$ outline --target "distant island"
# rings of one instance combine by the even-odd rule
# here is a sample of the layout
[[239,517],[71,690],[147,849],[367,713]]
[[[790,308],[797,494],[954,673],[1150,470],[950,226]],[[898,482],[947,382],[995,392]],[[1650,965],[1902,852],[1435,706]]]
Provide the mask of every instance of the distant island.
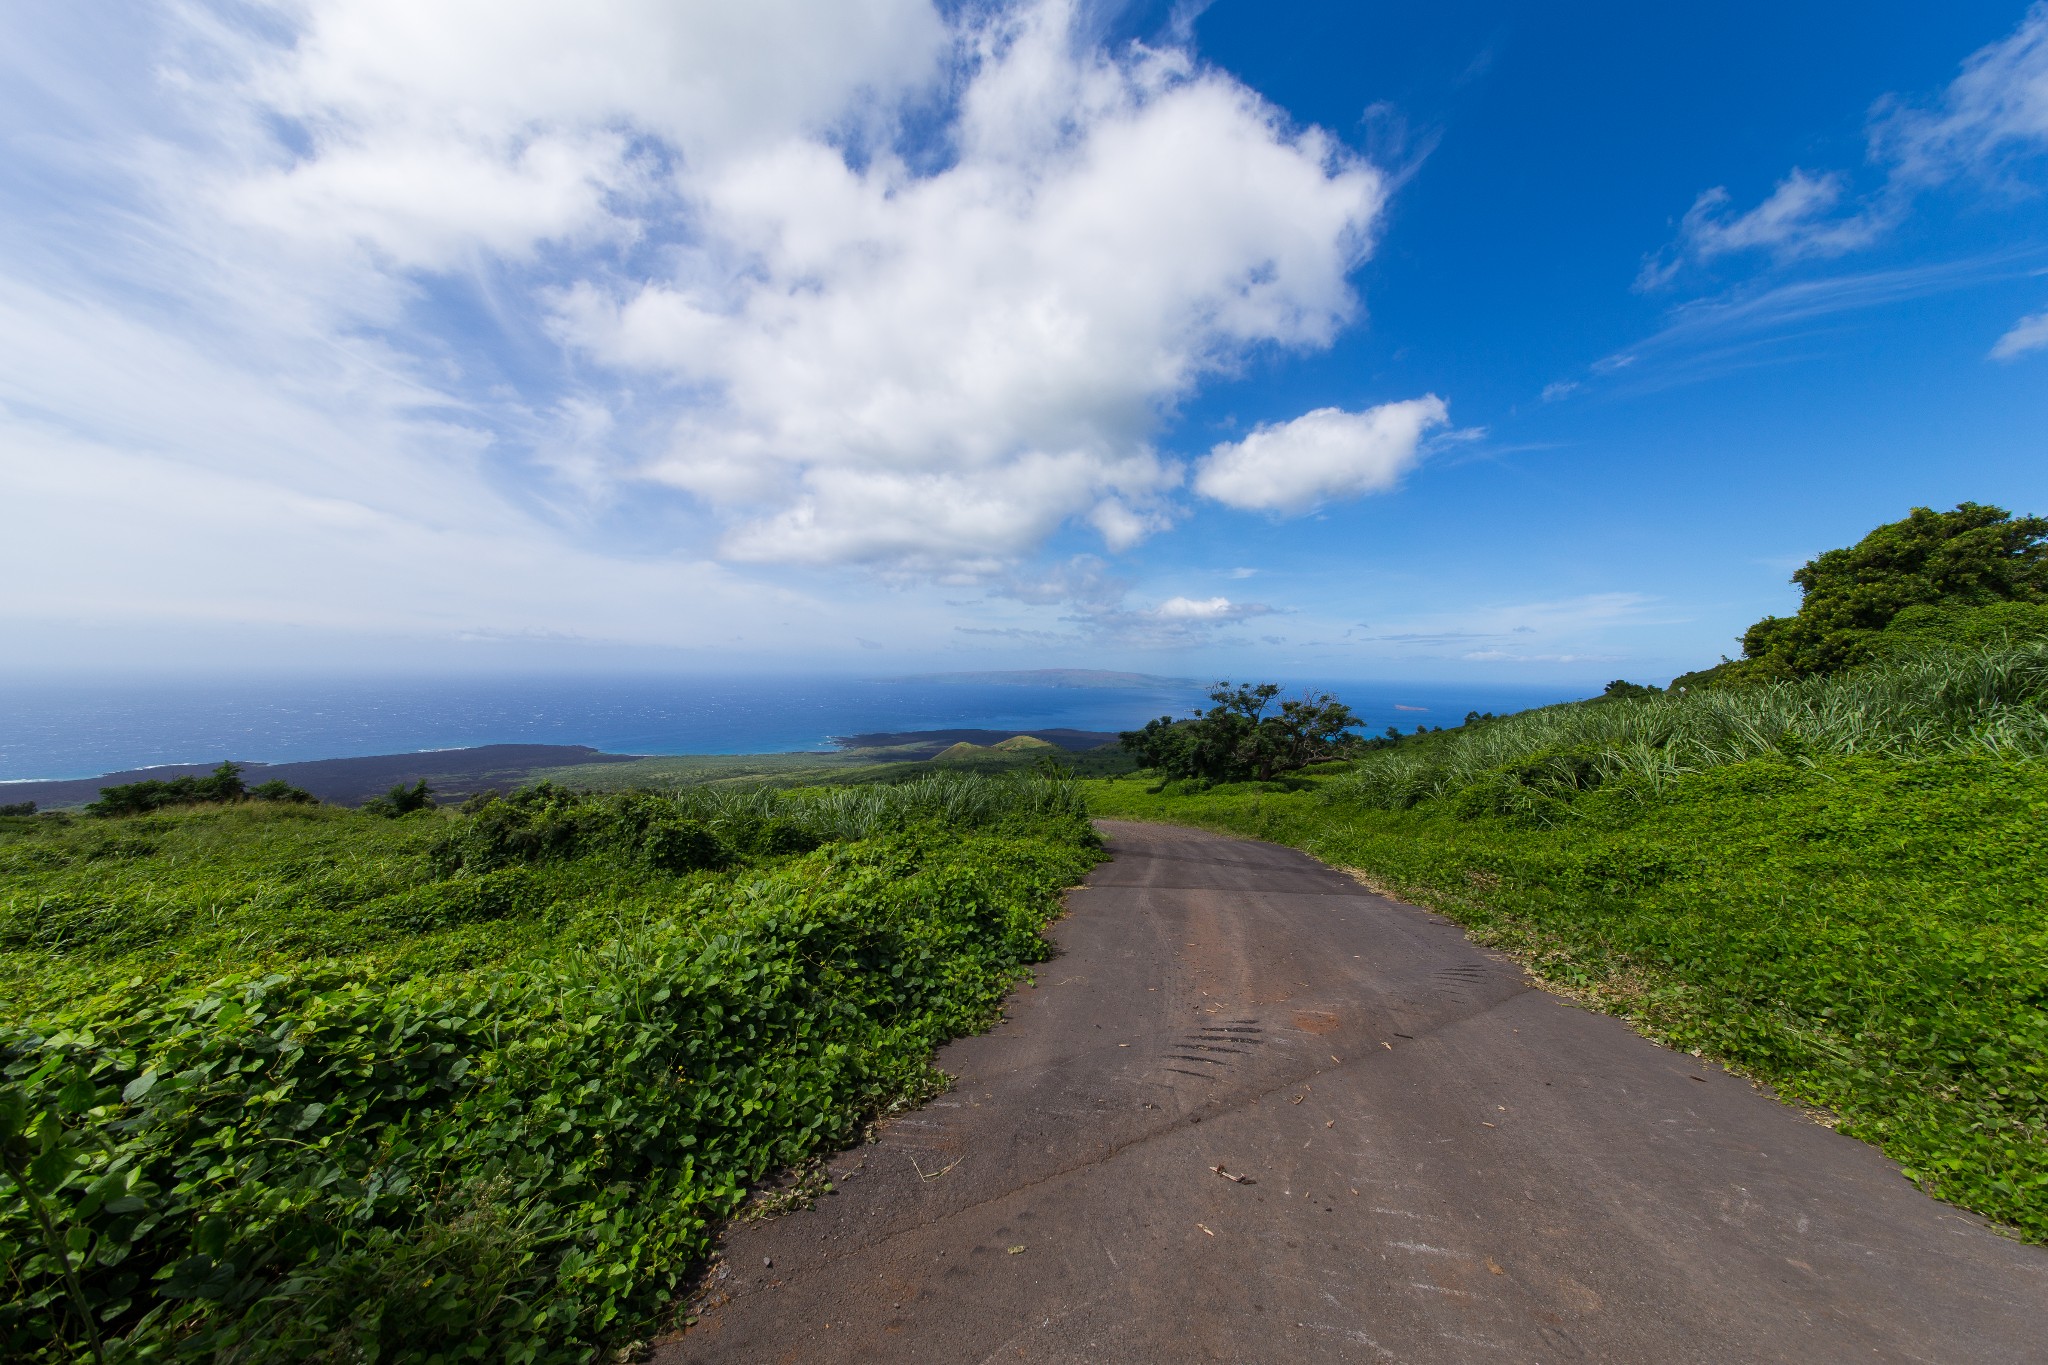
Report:
[[841,751],[902,759],[930,759],[949,748],[962,745],[1013,752],[1031,748],[1056,748],[1072,752],[1088,751],[1117,744],[1119,733],[1059,728],[1024,731],[963,728],[898,732],[876,732],[829,738]]
[[[277,763],[233,759],[251,785],[275,780],[303,790],[321,802],[358,807],[396,787],[425,782],[442,804],[490,791],[509,791],[544,780],[582,789],[618,790],[643,785],[668,787],[708,782],[866,780],[940,758],[998,769],[1028,761],[1039,753],[1092,754],[1085,772],[1097,776],[1129,765],[1113,732],[1060,728],[1025,731],[958,728],[832,736],[829,749],[740,755],[642,755],[609,753],[584,745],[499,744],[406,753]],[[103,787],[206,775],[222,760],[160,765],[86,778],[0,782],[0,806],[76,809],[98,798]]]
[[1035,670],[951,672],[912,675],[882,679],[889,682],[929,682],[1076,689],[1122,689],[1199,686],[1196,680],[1122,671],[1081,669],[1039,669]]

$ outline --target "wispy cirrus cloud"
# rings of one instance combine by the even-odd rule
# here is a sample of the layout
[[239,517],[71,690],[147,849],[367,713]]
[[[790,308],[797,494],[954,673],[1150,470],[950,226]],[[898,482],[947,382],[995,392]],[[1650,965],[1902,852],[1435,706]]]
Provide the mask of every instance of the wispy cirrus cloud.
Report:
[[1743,286],[1718,296],[1687,301],[1669,310],[1661,328],[1642,340],[1593,362],[1589,375],[1633,391],[1651,391],[1696,382],[1796,355],[1822,334],[1851,324],[1853,316],[1943,294],[2010,283],[2039,276],[2043,250],[2033,249],[1885,270],[1833,275],[1765,287]]
[[1345,633],[1356,644],[1378,647],[1393,656],[1450,657],[1468,661],[1574,662],[1609,657],[1601,645],[1607,633],[1663,623],[1668,617],[1654,597],[1634,592],[1606,592],[1567,598],[1503,603],[1462,612],[1427,615],[1398,623],[1397,628],[1375,630],[1360,624]]
[[1899,207],[1890,199],[1845,216],[1834,213],[1845,191],[1846,177],[1839,173],[1811,175],[1796,166],[1767,199],[1739,215],[1728,212],[1734,198],[1724,186],[1702,192],[1683,218],[1676,246],[1645,262],[1635,284],[1639,290],[1653,290],[1668,283],[1689,264],[1706,263],[1743,252],[1766,251],[1781,260],[1840,255],[1870,245],[1895,219]]
[[1987,185],[2016,188],[2036,174],[2048,149],[2048,4],[2036,0],[2012,34],[1966,57],[1960,72],[1936,101],[1921,106],[1889,94],[1873,105],[1866,128],[1870,163],[1882,172],[1882,183],[1865,197],[1851,198],[1849,176],[1843,171],[1812,172],[1796,167],[1757,205],[1736,213],[1732,192],[1720,185],[1702,192],[1685,214],[1674,242],[1644,262],[1636,288],[1651,291],[1672,283],[1685,269],[1742,254],[1764,254],[1780,262],[1842,255],[1872,245],[1905,218],[1916,195],[1965,177]]

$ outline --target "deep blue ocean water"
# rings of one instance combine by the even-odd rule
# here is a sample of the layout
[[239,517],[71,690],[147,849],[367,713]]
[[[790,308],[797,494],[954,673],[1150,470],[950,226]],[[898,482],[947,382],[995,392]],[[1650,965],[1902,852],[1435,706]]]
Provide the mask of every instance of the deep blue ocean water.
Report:
[[[279,762],[419,751],[506,742],[582,744],[617,753],[700,754],[783,752],[828,748],[831,735],[945,728],[1122,730],[1163,714],[1183,714],[1203,699],[1201,686],[1176,684],[1082,689],[939,680],[729,677],[611,678],[524,677],[317,681],[0,682],[0,780],[75,778],[160,764],[237,760]],[[1467,710],[1504,712],[1569,698],[1572,689],[1435,684],[1317,683],[1354,707],[1375,734],[1388,725],[1457,724]]]

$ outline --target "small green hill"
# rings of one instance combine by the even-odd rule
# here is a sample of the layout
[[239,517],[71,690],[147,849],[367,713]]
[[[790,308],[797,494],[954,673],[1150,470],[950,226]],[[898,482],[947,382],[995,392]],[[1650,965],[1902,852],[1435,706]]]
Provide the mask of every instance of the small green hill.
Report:
[[963,741],[952,745],[932,757],[931,762],[957,762],[984,756],[992,751],[988,748]]
[[988,747],[995,751],[1010,753],[1020,753],[1036,751],[1058,750],[1059,746],[1045,740],[1031,736],[1019,734]]

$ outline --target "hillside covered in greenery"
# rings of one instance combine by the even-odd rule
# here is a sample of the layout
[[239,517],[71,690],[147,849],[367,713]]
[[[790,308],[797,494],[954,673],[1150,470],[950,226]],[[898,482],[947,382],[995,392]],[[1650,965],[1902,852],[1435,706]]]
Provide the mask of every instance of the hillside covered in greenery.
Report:
[[834,790],[585,795],[546,786],[453,809],[381,815],[299,803],[220,801],[96,819],[49,815],[0,821],[0,1264],[0,1350],[9,1360],[576,1360],[660,1322],[723,1220],[770,1174],[845,1142],[868,1117],[931,1092],[933,1047],[990,1021],[1009,985],[1048,949],[1039,932],[1098,853],[1075,787],[1059,779],[961,776]]
[[1602,698],[1372,742],[1339,760],[1267,782],[1190,779],[1166,764],[1134,779],[1087,783],[1095,814],[1190,823],[1290,843],[1402,896],[1447,912],[1483,941],[1517,954],[1547,981],[1625,1016],[1674,1045],[1732,1063],[1887,1151],[1924,1187],[2037,1240],[2048,1240],[2048,733],[2048,614],[2040,559],[2048,523],[1967,504],[1948,515],[1920,511],[1806,567],[1801,615],[1759,623],[1744,659],[1658,687],[1615,683]]

